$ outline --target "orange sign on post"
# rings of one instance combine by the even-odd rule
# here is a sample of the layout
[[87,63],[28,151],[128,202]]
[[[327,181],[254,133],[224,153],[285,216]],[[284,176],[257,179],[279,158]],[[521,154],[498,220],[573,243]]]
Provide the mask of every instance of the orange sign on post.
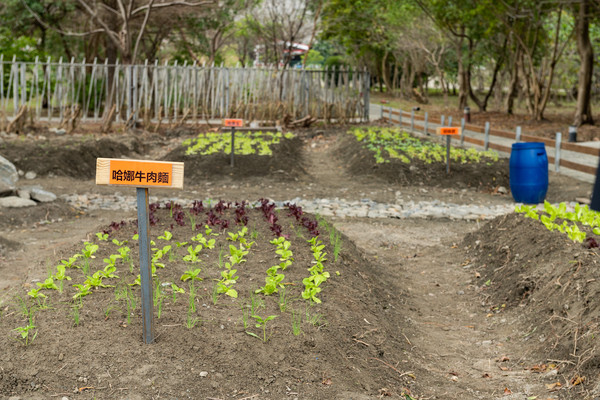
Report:
[[437,133],[440,135],[460,135],[460,128],[458,127],[438,127],[437,129]]
[[224,119],[223,121],[223,125],[227,127],[242,127],[243,125],[243,120],[241,119]]
[[137,160],[113,159],[97,158],[97,164],[96,183],[102,185],[120,185],[138,187],[159,187],[183,189],[183,163],[179,162],[168,162]]

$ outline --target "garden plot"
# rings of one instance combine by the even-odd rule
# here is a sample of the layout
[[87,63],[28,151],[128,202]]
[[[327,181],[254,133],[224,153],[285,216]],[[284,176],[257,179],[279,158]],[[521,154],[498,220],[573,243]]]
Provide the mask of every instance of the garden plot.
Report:
[[339,154],[345,155],[339,159],[352,175],[373,175],[381,178],[390,183],[398,183],[404,185],[426,185],[461,188],[473,187],[479,190],[494,191],[500,186],[509,188],[508,171],[508,160],[498,158],[498,154],[492,151],[481,152],[474,149],[467,150],[451,146],[450,159],[450,174],[446,174],[446,148],[438,143],[414,137],[398,128],[378,127],[360,127],[349,130],[347,135],[340,138],[338,146]]
[[191,181],[197,179],[207,179],[223,176],[248,177],[255,176],[259,177],[271,175],[286,180],[297,180],[299,176],[305,175],[304,162],[301,151],[302,141],[292,133],[270,132],[253,132],[235,131],[234,148],[235,163],[233,168],[230,164],[231,154],[231,136],[230,132],[222,133],[203,133],[193,138],[188,138],[183,141],[181,146],[165,155],[163,160],[174,161],[182,161],[186,163],[186,181]]
[[114,398],[128,397],[123,388],[143,397],[162,395],[194,398],[238,393],[269,398],[300,394],[309,398],[334,398],[341,393],[357,393],[393,387],[393,391],[409,393],[412,376],[399,374],[390,361],[399,357],[406,344],[390,335],[398,310],[388,307],[388,299],[395,297],[379,280],[383,274],[361,256],[354,246],[324,220],[305,213],[292,203],[278,211],[269,200],[260,200],[253,209],[244,203],[233,204],[222,201],[211,205],[195,202],[188,209],[174,203],[150,205],[156,344],[143,346],[141,338],[140,282],[137,265],[137,237],[135,221],[116,221],[96,233],[93,238],[60,257],[49,261],[47,278],[34,283],[3,304],[0,328],[3,369],[0,381],[0,393],[45,397],[74,391],[87,397]]

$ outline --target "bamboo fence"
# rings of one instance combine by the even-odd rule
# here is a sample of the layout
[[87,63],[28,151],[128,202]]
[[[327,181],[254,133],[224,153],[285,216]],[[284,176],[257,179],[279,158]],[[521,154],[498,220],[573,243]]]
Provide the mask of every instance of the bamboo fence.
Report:
[[14,59],[6,61],[0,54],[0,111],[9,120],[15,117],[23,105],[27,106],[30,114],[39,121],[62,121],[77,110],[82,121],[100,121],[108,118],[117,123],[138,122],[168,122],[197,123],[213,119],[236,117],[251,121],[275,121],[286,117],[296,119],[308,116],[328,121],[368,121],[370,78],[368,72],[355,70],[316,70],[261,68],[230,68],[219,66],[164,64],[144,62],[138,65],[126,65],[91,62],[68,62],[37,59],[33,62],[20,62]]

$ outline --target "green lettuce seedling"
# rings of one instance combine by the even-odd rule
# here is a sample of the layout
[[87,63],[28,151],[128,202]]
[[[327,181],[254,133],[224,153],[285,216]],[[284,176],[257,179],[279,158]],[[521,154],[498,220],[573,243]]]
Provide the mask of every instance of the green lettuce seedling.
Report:
[[91,294],[91,286],[90,286],[86,284],[74,284],[73,286],[77,291],[77,292],[73,297],[74,300],[79,299],[88,295]]
[[198,268],[197,269],[191,270],[186,271],[181,277],[180,280],[182,281],[195,280],[202,281],[203,279],[199,277],[198,276],[202,269]]
[[98,240],[103,241],[107,241],[108,239],[109,234],[108,233],[98,232],[97,231],[96,235],[98,239]]

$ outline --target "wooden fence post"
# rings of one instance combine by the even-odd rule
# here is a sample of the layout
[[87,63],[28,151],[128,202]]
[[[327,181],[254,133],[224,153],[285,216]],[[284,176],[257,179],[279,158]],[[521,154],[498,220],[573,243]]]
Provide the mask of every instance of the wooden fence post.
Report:
[[560,167],[561,151],[561,147],[562,135],[561,131],[556,133],[555,142],[555,172],[559,172]]

